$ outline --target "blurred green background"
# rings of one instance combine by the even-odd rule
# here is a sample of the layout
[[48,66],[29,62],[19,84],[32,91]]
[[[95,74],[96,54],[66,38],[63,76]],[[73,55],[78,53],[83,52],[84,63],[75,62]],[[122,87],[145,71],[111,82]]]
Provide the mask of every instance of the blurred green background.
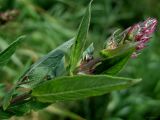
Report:
[[[0,23],[0,51],[5,48],[20,35],[25,35],[28,37],[17,50],[16,53],[11,60],[0,72],[0,82],[6,85],[0,84],[1,91],[0,92],[0,99],[4,96],[6,91],[9,90],[14,83],[17,77],[23,69],[27,62],[31,60],[33,63],[42,56],[57,46],[75,35],[79,24],[84,13],[85,9],[89,2],[89,0],[0,0],[0,14],[10,10],[17,10],[18,14],[12,20]],[[156,120],[160,119],[160,48],[160,38],[159,25],[155,34],[145,50],[135,59],[131,59],[118,76],[124,76],[136,78],[144,78],[141,83],[126,90],[111,93],[110,95],[106,95],[99,97],[99,99],[92,101],[92,97],[85,100],[74,101],[63,103],[58,103],[38,112],[32,112],[20,118],[14,117],[10,120],[29,120],[27,119],[36,120],[84,120],[82,119],[92,120]],[[160,0],[94,0],[92,7],[92,16],[90,30],[88,40],[95,43],[95,48],[102,48],[104,41],[110,36],[112,32],[119,28],[124,29],[135,23],[143,20],[149,17],[154,17],[160,20]]]

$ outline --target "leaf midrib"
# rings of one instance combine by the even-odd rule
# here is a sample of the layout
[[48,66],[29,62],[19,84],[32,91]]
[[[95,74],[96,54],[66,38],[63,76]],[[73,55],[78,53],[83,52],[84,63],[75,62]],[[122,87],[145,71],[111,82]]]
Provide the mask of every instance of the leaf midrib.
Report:
[[[45,97],[50,96],[56,96],[66,94],[75,93],[82,92],[86,91],[87,93],[87,91],[96,90],[100,88],[111,87],[112,87],[119,85],[127,85],[131,84],[131,81],[124,81],[121,83],[116,83],[113,85],[105,85],[100,87],[88,88],[77,90],[73,90],[65,92],[54,93],[50,94],[38,95],[37,95],[33,93],[33,95],[37,97],[40,96],[40,97],[47,96]],[[120,86],[118,86],[118,87],[119,87]]]

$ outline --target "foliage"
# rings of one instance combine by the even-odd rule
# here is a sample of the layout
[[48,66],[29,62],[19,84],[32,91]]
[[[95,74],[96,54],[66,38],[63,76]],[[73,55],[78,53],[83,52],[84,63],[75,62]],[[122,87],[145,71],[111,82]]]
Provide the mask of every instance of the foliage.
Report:
[[[160,4],[158,0],[144,0],[140,1],[136,0],[134,2],[129,0],[120,1],[110,0],[93,1],[92,16],[89,32],[87,26],[81,28],[85,28],[86,33],[81,32],[81,36],[86,40],[86,45],[78,40],[83,47],[79,47],[76,53],[72,54],[75,48],[66,50],[64,46],[60,47],[65,50],[59,50],[55,53],[53,52],[58,50],[54,48],[66,40],[76,36],[70,41],[69,49],[77,38],[79,32],[77,32],[77,27],[83,14],[85,13],[84,10],[89,2],[85,0],[78,1],[68,0],[69,1],[62,0],[54,1],[46,0],[45,4],[42,0],[19,0],[7,1],[0,0],[0,10],[5,11],[13,9],[17,9],[20,13],[13,21],[8,21],[3,25],[0,26],[0,49],[3,50],[8,47],[8,43],[13,42],[9,48],[13,48],[11,53],[6,57],[8,64],[4,66],[0,70],[1,81],[0,90],[0,101],[7,93],[12,93],[6,100],[5,111],[1,109],[0,112],[0,116],[4,118],[10,117],[14,115],[21,116],[27,113],[30,113],[33,108],[35,110],[44,108],[50,104],[46,103],[37,102],[38,97],[34,96],[34,92],[31,93],[32,89],[42,89],[45,84],[54,85],[50,83],[61,84],[61,87],[64,86],[64,90],[72,89],[73,88],[77,89],[84,86],[79,86],[83,81],[86,85],[98,85],[103,84],[97,80],[92,79],[88,79],[88,76],[92,78],[104,76],[108,78],[108,76],[98,75],[103,73],[113,75],[121,71],[117,76],[123,76],[135,78],[143,77],[143,81],[139,84],[128,89],[118,92],[110,92],[110,95],[108,94],[95,99],[87,97],[92,96],[90,92],[84,94],[86,99],[69,102],[54,103],[63,110],[64,108],[70,111],[66,113],[61,112],[60,116],[57,116],[57,111],[47,113],[39,114],[38,119],[43,119],[43,115],[47,119],[71,119],[75,119],[68,113],[72,113],[88,119],[99,120],[99,116],[103,113],[102,119],[132,119],[143,120],[152,118],[158,119],[160,106],[159,97],[159,65],[159,43],[158,39],[160,35],[156,33],[148,48],[143,51],[136,59],[129,59],[133,49],[129,52],[123,52],[117,55],[113,52],[114,56],[108,57],[112,52],[105,51],[101,50],[105,40],[116,28],[114,27],[126,28],[132,24],[149,16],[159,18],[159,6]],[[89,43],[93,41],[94,49],[94,56],[103,58],[103,62],[93,67],[97,68],[94,72],[96,75],[80,75],[81,78],[85,77],[87,78],[74,82],[75,86],[72,86],[73,80],[66,81],[71,77],[69,76],[68,78],[70,65],[72,65],[71,58],[76,59],[71,71],[73,72],[73,77],[80,77],[76,75],[79,70],[78,67],[80,65],[84,50]],[[16,45],[13,45],[15,43],[12,40],[23,34],[28,35],[24,43],[15,52]],[[19,73],[23,71],[24,67],[29,60],[34,64],[27,69],[19,78]],[[10,103],[10,100],[15,98],[18,96],[25,98],[23,102],[14,103],[14,101]],[[88,74],[88,70],[83,72],[79,72],[78,74]],[[60,91],[61,89],[52,88],[51,91]],[[108,82],[109,79],[102,79],[102,81]],[[7,91],[11,91],[15,88],[16,89],[13,93]],[[31,94],[28,96],[24,96],[24,93]],[[87,39],[85,39],[87,32],[89,33]],[[61,57],[53,57],[58,54]],[[58,62],[50,64],[54,60]],[[47,54],[52,48],[54,50]],[[128,60],[127,66],[123,68]],[[59,98],[59,99],[63,99],[63,95]],[[74,100],[79,98],[74,96]],[[61,70],[63,72],[56,73]],[[135,80],[128,78],[134,82]],[[62,84],[63,80],[66,84]],[[108,93],[106,89],[104,93]],[[51,108],[55,110],[53,105]],[[47,109],[42,110],[47,112]],[[71,85],[68,89],[67,86]],[[6,58],[0,56],[0,58]],[[3,83],[5,83],[5,89]],[[99,93],[95,95],[100,95]]]

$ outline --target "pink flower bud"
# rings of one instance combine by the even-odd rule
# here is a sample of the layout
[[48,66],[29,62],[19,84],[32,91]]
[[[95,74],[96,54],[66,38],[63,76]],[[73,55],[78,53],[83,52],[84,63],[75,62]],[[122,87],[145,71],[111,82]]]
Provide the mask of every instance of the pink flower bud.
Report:
[[148,42],[152,35],[155,30],[157,24],[157,20],[153,18],[149,18],[143,22],[138,23],[130,27],[128,31],[128,38],[134,41],[138,42],[138,44],[136,50],[140,50],[144,48],[145,48],[145,43]]

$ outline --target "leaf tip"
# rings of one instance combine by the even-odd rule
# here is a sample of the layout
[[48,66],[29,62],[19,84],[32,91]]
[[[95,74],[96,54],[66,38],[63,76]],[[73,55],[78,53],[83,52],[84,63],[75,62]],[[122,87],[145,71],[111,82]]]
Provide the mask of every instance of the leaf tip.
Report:
[[22,35],[18,37],[17,40],[17,41],[22,40],[27,37],[25,36],[27,35]]
[[133,85],[138,83],[142,81],[142,78],[137,78],[139,79],[132,80],[132,83]]

